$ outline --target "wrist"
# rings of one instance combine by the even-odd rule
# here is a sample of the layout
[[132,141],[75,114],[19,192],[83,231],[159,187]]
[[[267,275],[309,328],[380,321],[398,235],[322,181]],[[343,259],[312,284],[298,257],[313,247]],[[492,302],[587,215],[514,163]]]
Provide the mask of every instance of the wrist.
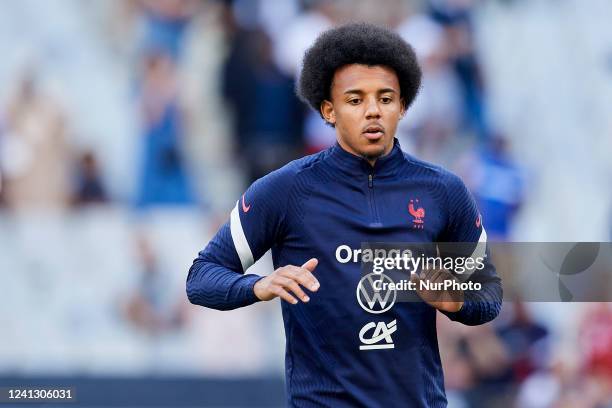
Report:
[[264,277],[266,276],[252,275],[253,276],[251,284],[251,291],[255,301],[261,301],[263,300],[262,295],[261,282]]

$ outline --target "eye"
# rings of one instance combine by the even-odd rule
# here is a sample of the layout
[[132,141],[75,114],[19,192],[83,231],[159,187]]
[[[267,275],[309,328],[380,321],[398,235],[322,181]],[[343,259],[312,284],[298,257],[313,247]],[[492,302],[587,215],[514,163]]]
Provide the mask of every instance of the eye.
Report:
[[352,105],[356,105],[359,104],[360,100],[361,99],[356,98],[352,99],[351,99],[347,102]]
[[387,104],[392,102],[392,98],[387,96],[383,97],[382,96],[381,101],[382,103]]

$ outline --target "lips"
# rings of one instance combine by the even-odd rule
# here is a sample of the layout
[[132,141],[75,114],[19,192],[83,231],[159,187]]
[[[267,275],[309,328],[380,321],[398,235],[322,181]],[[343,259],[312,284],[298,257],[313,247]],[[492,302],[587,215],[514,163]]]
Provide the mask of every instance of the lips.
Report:
[[381,138],[384,134],[384,129],[382,126],[378,125],[370,125],[366,127],[362,133],[369,139],[372,140],[376,140]]

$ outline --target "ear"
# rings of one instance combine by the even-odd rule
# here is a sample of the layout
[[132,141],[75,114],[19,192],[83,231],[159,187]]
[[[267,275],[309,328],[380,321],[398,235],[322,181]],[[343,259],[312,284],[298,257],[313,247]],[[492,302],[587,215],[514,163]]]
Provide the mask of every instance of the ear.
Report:
[[320,110],[321,114],[326,121],[332,125],[335,126],[336,120],[335,113],[332,102],[327,100],[325,100],[321,103]]
[[400,119],[404,119],[403,118],[405,115],[407,110],[406,103],[404,98],[401,98],[400,103],[401,104]]

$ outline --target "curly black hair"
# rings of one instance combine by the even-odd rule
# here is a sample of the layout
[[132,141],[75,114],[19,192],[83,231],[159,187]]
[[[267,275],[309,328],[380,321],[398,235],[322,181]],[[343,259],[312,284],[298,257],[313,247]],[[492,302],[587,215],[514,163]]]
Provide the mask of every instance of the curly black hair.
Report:
[[296,91],[300,99],[320,113],[320,105],[325,100],[330,100],[331,87],[334,74],[338,68],[351,64],[361,64],[371,66],[380,65],[389,67],[395,71],[399,81],[401,96],[404,100],[405,108],[409,107],[414,100],[419,90],[422,74],[413,48],[396,33],[388,29],[368,23],[351,23],[328,30],[322,33],[304,55],[303,64]]

